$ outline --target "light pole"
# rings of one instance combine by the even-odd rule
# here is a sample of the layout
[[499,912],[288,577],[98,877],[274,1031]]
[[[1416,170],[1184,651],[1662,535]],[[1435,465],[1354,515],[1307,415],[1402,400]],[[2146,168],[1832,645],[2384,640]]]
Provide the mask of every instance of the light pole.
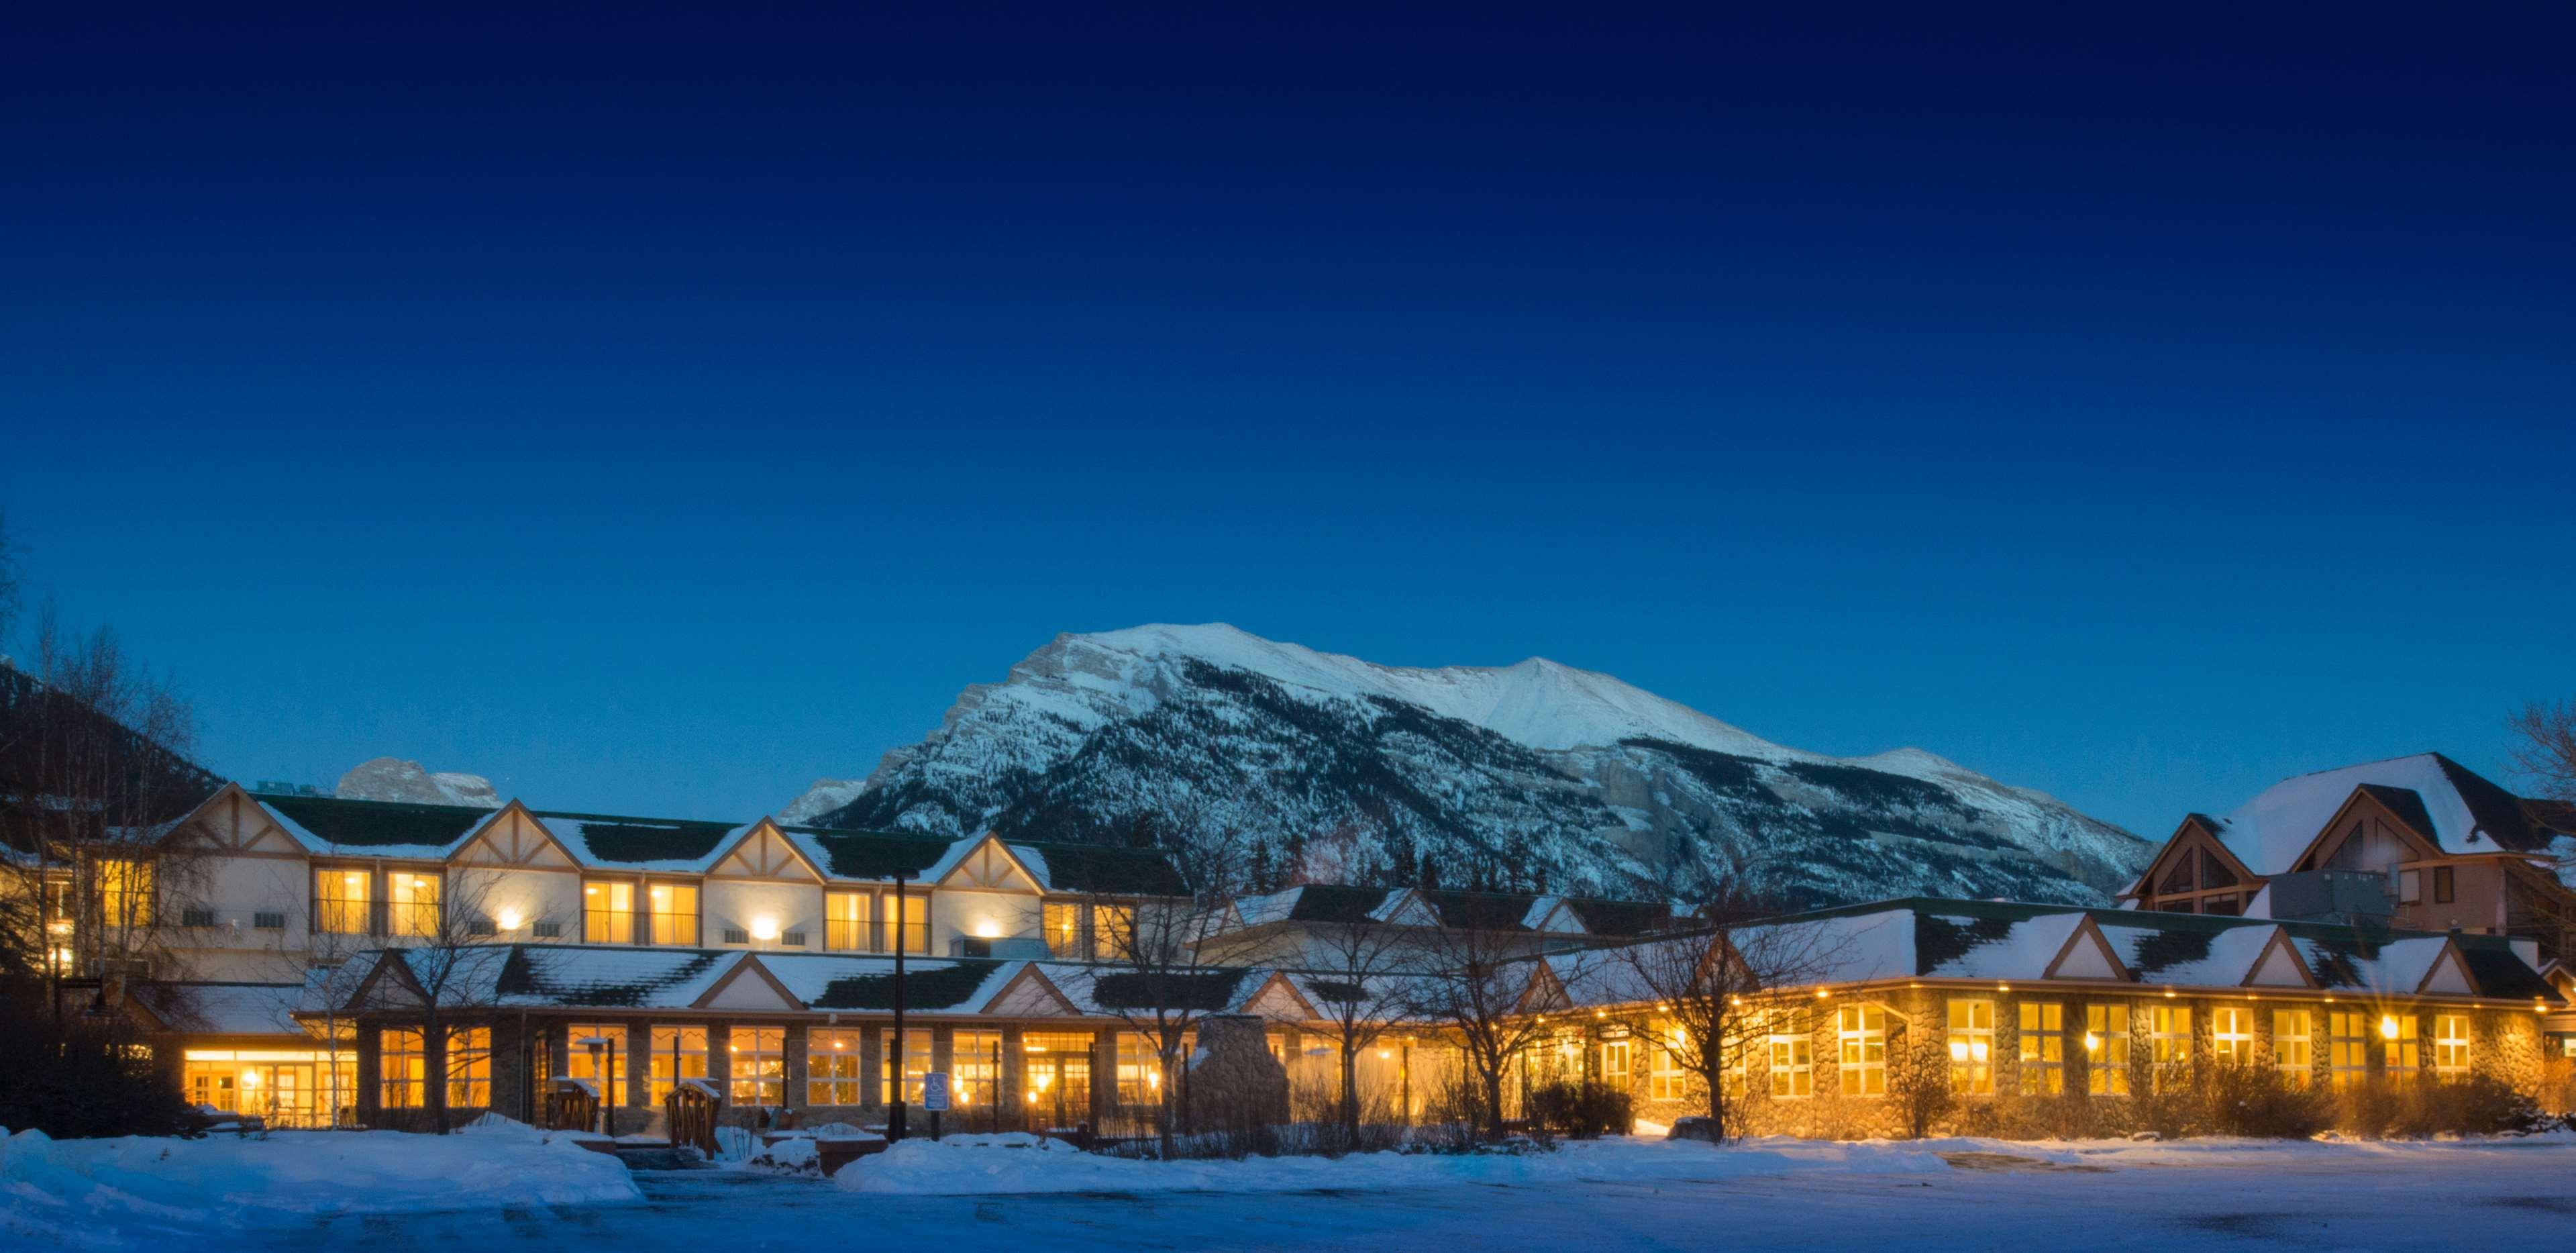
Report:
[[893,876],[896,892],[895,914],[892,1022],[892,1048],[885,1064],[892,1066],[893,1080],[887,1134],[888,1142],[898,1142],[906,1137],[906,1117],[904,1055],[906,893],[904,889],[906,874],[898,869]]

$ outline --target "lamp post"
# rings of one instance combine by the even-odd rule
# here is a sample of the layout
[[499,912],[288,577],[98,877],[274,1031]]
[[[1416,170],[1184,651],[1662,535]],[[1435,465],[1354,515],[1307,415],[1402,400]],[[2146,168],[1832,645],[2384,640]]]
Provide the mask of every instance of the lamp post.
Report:
[[886,1063],[892,1067],[893,1080],[887,1131],[888,1142],[898,1142],[906,1137],[906,1117],[904,1059],[905,971],[904,957],[906,913],[905,874],[899,870],[893,875],[896,892],[895,912],[892,1023],[892,1047]]

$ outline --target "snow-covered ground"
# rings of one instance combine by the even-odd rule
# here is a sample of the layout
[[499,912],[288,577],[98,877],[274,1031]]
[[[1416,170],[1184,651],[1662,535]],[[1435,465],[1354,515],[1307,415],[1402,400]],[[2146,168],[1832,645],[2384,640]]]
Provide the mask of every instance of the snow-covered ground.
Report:
[[0,1246],[21,1239],[116,1246],[176,1235],[255,1230],[352,1214],[414,1213],[472,1206],[620,1204],[643,1199],[629,1172],[617,1159],[515,1123],[496,1120],[443,1137],[384,1132],[279,1133],[263,1139],[217,1136],[194,1140],[137,1137],[56,1141],[32,1130],[0,1139]]
[[[306,1200],[263,1207],[232,1200],[226,1221],[200,1221],[186,1204],[189,1175],[128,1161],[122,1167],[159,1181],[64,1199],[29,1196],[12,1172],[0,1215],[46,1214],[45,1224],[0,1229],[42,1241],[195,1247],[220,1232],[263,1247],[537,1249],[611,1241],[618,1249],[813,1249],[855,1235],[951,1249],[1097,1250],[1101,1247],[1363,1249],[1501,1249],[2009,1247],[2073,1242],[2089,1250],[2186,1248],[2371,1249],[2555,1246],[2576,1221],[2576,1137],[2497,1142],[2280,1144],[2246,1141],[2021,1143],[1956,1140],[1890,1146],[1765,1142],[1732,1149],[1652,1141],[1602,1142],[1528,1158],[1396,1158],[1153,1165],[1022,1147],[907,1144],[825,1181],[743,1169],[639,1173],[643,1202],[546,1199],[485,1180],[438,1208],[399,1217]],[[524,1140],[489,1141],[509,1173],[567,1168],[570,1160],[530,1159]]]

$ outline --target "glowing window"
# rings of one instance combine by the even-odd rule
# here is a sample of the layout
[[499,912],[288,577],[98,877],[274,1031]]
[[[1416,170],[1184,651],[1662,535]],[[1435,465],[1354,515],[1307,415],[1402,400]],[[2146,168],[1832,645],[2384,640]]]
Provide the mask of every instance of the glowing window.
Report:
[[372,892],[371,874],[364,870],[317,868],[315,872],[316,925],[322,932],[336,934],[366,934],[372,930],[370,917]]
[[1988,999],[1950,998],[1947,1003],[1948,1048],[1953,1089],[1964,1094],[1991,1094],[1993,1090],[1993,1047],[1995,1003]]
[[487,1027],[452,1027],[447,1029],[446,1064],[447,1103],[450,1108],[481,1108],[490,1105],[491,1064],[491,1033]]
[[2088,1061],[2088,1091],[2094,1094],[2125,1095],[2129,1090],[2131,1026],[2131,1007],[2124,1004],[2093,1004],[2086,1007],[2086,1032],[2085,1043]]
[[622,881],[592,881],[584,883],[584,941],[590,943],[632,943],[634,936],[634,883]]
[[2019,1088],[2022,1093],[2055,1095],[2064,1092],[2064,1029],[2063,1006],[2057,1003],[2024,1001],[2017,1006],[2019,1031]]
[[1886,1013],[1882,1007],[1873,1005],[1847,1005],[1837,1008],[1838,1071],[1841,1094],[1849,1096],[1878,1096],[1886,1093]]
[[389,925],[392,934],[399,936],[424,937],[436,934],[439,930],[441,878],[434,872],[390,871],[388,875]]
[[2305,1087],[2311,1082],[2313,1062],[2312,1036],[2314,1015],[2307,1009],[2274,1009],[2272,1017],[2273,1034],[2272,1045],[2275,1066],[2292,1085]]
[[878,947],[871,933],[873,896],[867,892],[835,891],[826,894],[826,949],[841,951],[870,951]]
[[784,1102],[784,1029],[774,1027],[750,1028],[736,1027],[729,1031],[732,1102],[737,1105],[776,1106]]
[[2465,1015],[2446,1014],[2435,1017],[2434,1070],[2438,1076],[2447,1079],[2465,1076],[2469,1070],[2470,1048],[2469,1018]]
[[808,1104],[834,1106],[857,1106],[863,1103],[860,1077],[861,1037],[859,1031],[844,1029],[818,1029],[810,1032],[808,1051]]
[[653,883],[648,890],[651,944],[694,947],[699,941],[698,889],[695,885],[678,883]]
[[425,1066],[423,1033],[416,1029],[387,1028],[380,1031],[380,1070],[382,1078],[382,1104],[387,1108],[419,1108],[425,1103]]
[[704,1080],[708,1074],[708,1030],[704,1027],[657,1027],[650,1030],[648,1066],[648,1098],[655,1106],[665,1103],[682,1080]]

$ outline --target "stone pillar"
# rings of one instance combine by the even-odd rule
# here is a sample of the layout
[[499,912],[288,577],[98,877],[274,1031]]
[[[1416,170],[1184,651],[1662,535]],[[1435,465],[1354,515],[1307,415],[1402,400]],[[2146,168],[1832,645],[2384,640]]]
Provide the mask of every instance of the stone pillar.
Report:
[[526,1096],[530,1089],[530,1041],[521,1019],[507,1018],[494,1021],[491,1028],[490,1085],[489,1107],[494,1113],[520,1121],[534,1123],[533,1111],[527,1108]]
[[355,1029],[355,1101],[357,1122],[364,1127],[383,1127],[381,1051],[381,1031],[376,1026],[367,1025]]
[[884,1029],[870,1024],[861,1029],[860,1044],[860,1059],[861,1105],[884,1114],[884,1049],[887,1041]]
[[625,1086],[622,1111],[611,1112],[612,1126],[618,1134],[638,1132],[650,1122],[654,1106],[650,1089],[651,1029],[650,1024],[638,1022],[626,1024],[621,1045],[625,1053],[624,1064]]
[[799,1024],[788,1026],[784,1031],[782,1060],[784,1076],[782,1102],[787,1108],[800,1114],[808,1109],[810,1090],[808,1086],[810,1058],[808,1027]]
[[1090,1122],[1095,1131],[1105,1127],[1110,1112],[1116,1109],[1118,1100],[1117,1085],[1117,1032],[1108,1028],[1095,1029],[1092,1050],[1092,1073],[1090,1091]]
[[1031,1107],[1025,1095],[1025,1041],[1023,1028],[1017,1024],[1004,1024],[1001,1028],[1002,1053],[995,1078],[996,1099],[1002,1111],[1001,1120],[1005,1125],[1016,1123],[1024,1130],[1037,1130],[1029,1116]]
[[454,1122],[454,1113],[447,1109],[445,1100],[449,1037],[461,1024],[444,1020],[436,1030],[422,1028],[422,1087],[419,1111],[422,1121],[414,1130],[436,1131],[439,1117]]
[[709,1046],[708,1053],[707,1080],[721,1096],[729,1108],[735,1103],[732,1084],[734,1045],[729,1024],[711,1024],[706,1027]]

